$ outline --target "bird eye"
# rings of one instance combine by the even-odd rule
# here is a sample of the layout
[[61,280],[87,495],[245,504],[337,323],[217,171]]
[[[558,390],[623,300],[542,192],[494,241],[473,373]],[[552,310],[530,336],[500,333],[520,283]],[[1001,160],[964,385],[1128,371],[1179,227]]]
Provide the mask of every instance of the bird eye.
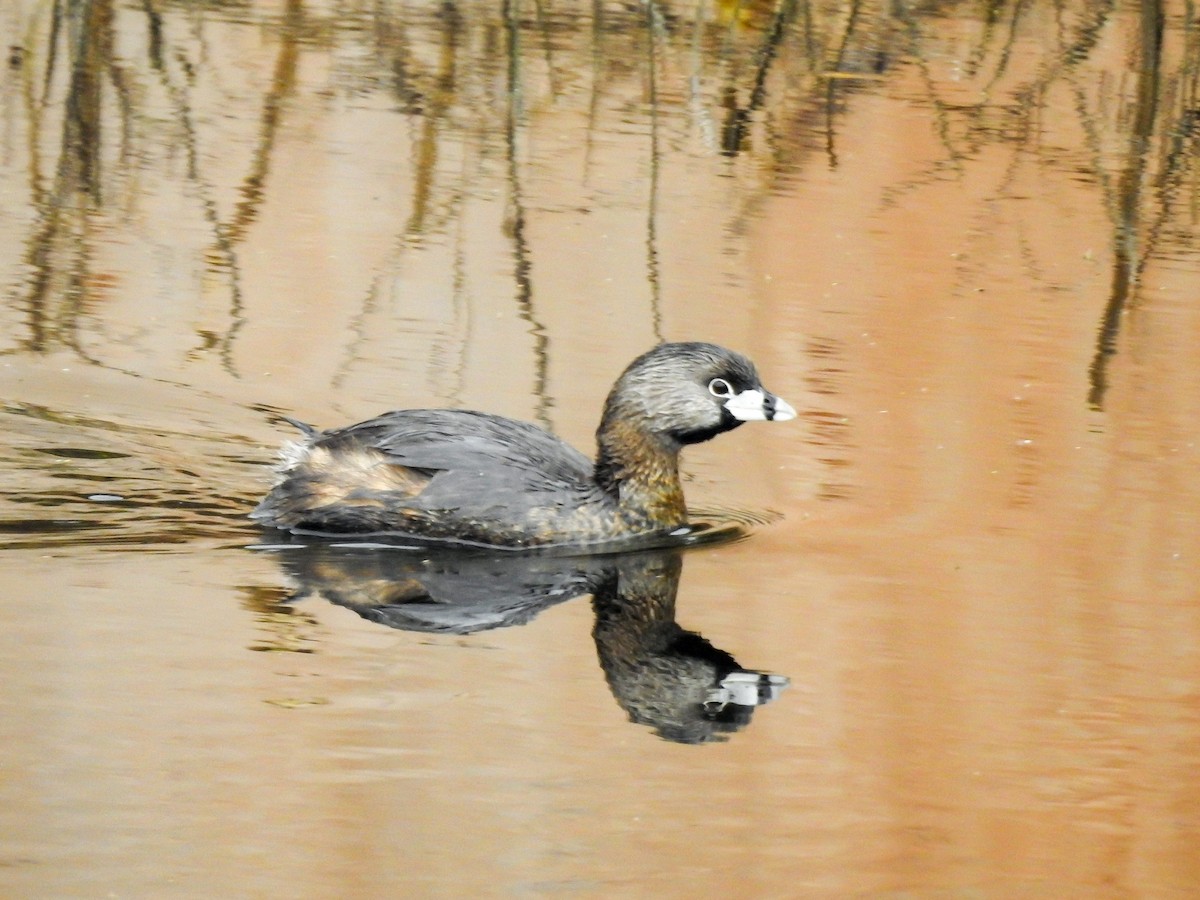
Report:
[[715,378],[709,382],[708,388],[711,394],[720,398],[727,398],[732,396],[734,392],[732,387],[729,382],[721,378]]

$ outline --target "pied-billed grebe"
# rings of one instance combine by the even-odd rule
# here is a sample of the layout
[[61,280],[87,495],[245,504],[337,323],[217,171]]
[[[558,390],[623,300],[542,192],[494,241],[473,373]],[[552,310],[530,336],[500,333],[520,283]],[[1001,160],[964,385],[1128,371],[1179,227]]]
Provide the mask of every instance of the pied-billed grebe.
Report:
[[683,445],[702,442],[751,420],[787,420],[795,417],[795,409],[763,388],[753,364],[746,357],[709,343],[663,343],[631,362],[610,392],[597,433],[598,455],[594,463],[563,441],[530,424],[475,411],[420,409],[394,411],[355,425],[322,432],[293,421],[307,433],[303,442],[285,447],[279,481],[250,515],[262,524],[283,530],[333,534],[393,532],[425,539],[511,548],[606,543],[674,530],[688,523],[677,457]]

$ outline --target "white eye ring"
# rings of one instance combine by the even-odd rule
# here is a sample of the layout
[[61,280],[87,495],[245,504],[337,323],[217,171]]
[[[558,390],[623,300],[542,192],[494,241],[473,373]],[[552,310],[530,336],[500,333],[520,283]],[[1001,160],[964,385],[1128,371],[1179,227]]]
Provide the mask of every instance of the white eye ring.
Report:
[[732,387],[729,382],[721,378],[715,378],[709,382],[708,389],[713,396],[724,399],[733,396],[734,392]]

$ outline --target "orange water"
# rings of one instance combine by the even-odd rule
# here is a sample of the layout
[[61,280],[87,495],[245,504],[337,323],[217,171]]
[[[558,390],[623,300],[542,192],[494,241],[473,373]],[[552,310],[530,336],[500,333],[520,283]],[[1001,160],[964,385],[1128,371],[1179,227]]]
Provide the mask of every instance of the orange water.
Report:
[[[57,19],[53,5],[19,0],[0,11],[9,50],[0,83],[0,522],[7,587],[0,608],[0,892],[7,896],[1190,897],[1200,893],[1200,465],[1200,256],[1197,252],[1196,28],[1189,5],[644,3],[118,5],[97,0]],[[280,553],[247,551],[259,535],[246,521],[285,430],[272,412],[333,426],[403,405],[479,408],[537,421],[587,450],[603,396],[623,364],[659,339],[713,339],[751,354],[769,386],[799,409],[797,422],[746,427],[685,454],[691,505],[765,521],[748,541],[686,553],[675,618],[747,667],[786,675],[791,685],[725,740],[683,745],[630,720],[599,667],[586,596],[550,605],[528,624],[457,635],[387,628],[298,588]]]

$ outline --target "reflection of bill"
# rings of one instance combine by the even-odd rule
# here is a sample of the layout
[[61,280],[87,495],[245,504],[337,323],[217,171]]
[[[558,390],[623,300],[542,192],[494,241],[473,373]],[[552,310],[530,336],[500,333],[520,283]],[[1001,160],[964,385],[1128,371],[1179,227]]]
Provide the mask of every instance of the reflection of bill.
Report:
[[600,662],[614,696],[633,722],[652,726],[661,737],[684,743],[701,743],[719,739],[748,725],[755,708],[776,698],[789,681],[784,677],[743,669],[732,655],[714,646],[697,633],[683,629],[675,622],[675,600],[683,564],[680,552],[661,552],[618,557],[592,593],[596,622],[593,632]]
[[599,660],[615,698],[633,722],[651,726],[666,739],[694,744],[717,739],[748,724],[755,708],[776,698],[788,683],[787,678],[745,669],[729,654],[675,623],[675,601],[682,568],[682,552],[674,549],[606,556],[572,557],[544,555],[467,553],[439,554],[405,552],[394,547],[339,545],[316,541],[277,548],[280,565],[299,585],[294,601],[315,593],[372,621],[402,630],[462,634],[527,623],[544,609],[590,592],[596,619],[593,633]]

